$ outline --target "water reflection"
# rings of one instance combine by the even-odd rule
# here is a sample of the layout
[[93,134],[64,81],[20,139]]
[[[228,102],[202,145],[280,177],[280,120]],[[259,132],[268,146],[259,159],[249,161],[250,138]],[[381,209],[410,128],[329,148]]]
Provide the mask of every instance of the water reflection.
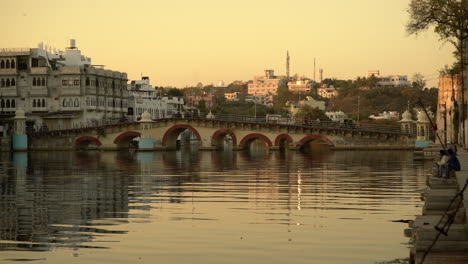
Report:
[[[115,244],[101,242],[111,240],[113,236],[120,235],[118,244],[133,246],[130,231],[138,225],[145,225],[145,230],[167,228],[165,242],[167,254],[176,254],[177,249],[194,246],[186,241],[188,234],[204,237],[196,243],[208,243],[206,235],[214,227],[200,223],[198,228],[186,230],[194,221],[213,222],[223,230],[239,234],[255,226],[270,236],[278,233],[278,226],[286,226],[287,239],[298,238],[317,252],[333,246],[326,244],[315,245],[318,234],[312,233],[306,238],[300,233],[292,235],[295,226],[308,226],[306,234],[318,229],[327,229],[332,239],[340,239],[336,246],[354,244],[357,235],[368,244],[374,246],[371,238],[362,238],[362,233],[349,234],[348,238],[339,237],[336,233],[342,221],[351,221],[375,224],[384,214],[400,219],[411,213],[419,202],[419,195],[416,191],[424,186],[425,163],[413,163],[411,152],[398,152],[349,151],[335,152],[315,146],[306,152],[284,151],[269,151],[260,143],[254,142],[247,151],[202,152],[192,148],[169,152],[43,152],[3,154],[0,166],[0,251],[48,251],[57,247],[67,247],[75,249],[104,248],[113,251]],[[402,241],[379,236],[385,241],[379,250],[384,250],[390,242],[399,245]],[[247,252],[233,250],[232,254],[248,254],[255,259],[264,250]],[[230,244],[229,239],[221,234],[219,244]],[[265,243],[261,236],[251,242],[255,245]],[[321,263],[333,263],[327,256],[322,256]],[[353,252],[344,255],[344,259],[352,259]],[[188,224],[182,226],[173,224],[178,222]],[[310,247],[301,248],[307,253]]]

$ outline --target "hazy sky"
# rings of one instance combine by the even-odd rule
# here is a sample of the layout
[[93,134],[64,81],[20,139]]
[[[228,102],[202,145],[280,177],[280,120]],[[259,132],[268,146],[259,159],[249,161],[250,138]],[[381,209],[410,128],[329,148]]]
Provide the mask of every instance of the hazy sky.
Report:
[[182,87],[190,85],[216,83],[223,79],[227,84],[234,80],[248,80],[269,68],[274,69],[276,74],[285,75],[285,56],[288,49],[291,57],[291,73],[313,77],[313,62],[316,57],[317,80],[319,67],[324,69],[324,78],[332,77],[350,79],[364,75],[367,70],[380,70],[381,74],[399,74],[411,76],[418,71],[433,81],[429,84],[436,85],[437,71],[445,65],[454,63],[451,44],[443,44],[432,31],[416,37],[407,35],[404,26],[408,19],[407,9],[409,0],[293,0],[286,1],[267,0],[127,0],[82,0],[78,1],[58,0],[0,0],[2,12],[0,19],[0,48],[35,47],[41,41],[61,49],[67,46],[67,40],[73,37],[84,55],[91,57],[93,64],[104,64],[108,69],[127,72],[130,79],[140,79],[140,75],[149,76],[153,85]]

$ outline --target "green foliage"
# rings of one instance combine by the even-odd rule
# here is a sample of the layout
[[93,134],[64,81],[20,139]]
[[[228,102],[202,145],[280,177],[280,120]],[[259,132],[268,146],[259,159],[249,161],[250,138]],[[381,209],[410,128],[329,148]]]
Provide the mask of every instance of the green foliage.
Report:
[[267,114],[272,114],[272,109],[262,105],[255,104],[250,102],[226,102],[216,105],[211,109],[214,114],[230,115],[249,116],[254,116],[256,111],[256,117],[263,117]]
[[322,121],[327,121],[331,120],[325,115],[325,112],[317,107],[314,108],[308,105],[304,105],[304,106],[300,108],[296,114],[295,113],[294,117],[298,122],[302,122],[306,119],[311,120],[316,120],[318,119]]
[[277,91],[277,95],[273,96],[273,104],[274,112],[280,114],[281,114],[288,111],[285,109],[285,105],[287,101],[295,99],[294,98],[294,93],[290,92],[287,86],[287,83],[283,83],[278,87]]
[[184,92],[183,94],[182,90],[175,88],[171,88],[167,91],[167,95],[169,96],[180,97],[184,95]]
[[198,104],[198,109],[202,112],[207,112],[206,104],[205,100],[200,100]]

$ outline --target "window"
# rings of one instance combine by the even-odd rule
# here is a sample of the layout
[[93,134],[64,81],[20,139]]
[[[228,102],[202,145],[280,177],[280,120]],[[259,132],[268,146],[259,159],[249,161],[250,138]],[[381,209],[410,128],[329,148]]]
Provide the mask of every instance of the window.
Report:
[[37,100],[33,99],[32,106],[34,109],[36,106],[36,101]]
[[6,60],[6,63],[5,68],[8,69],[10,68],[10,64],[9,60]]
[[65,107],[66,107],[66,99],[63,99],[62,106]]
[[1,108],[5,108],[5,102],[2,98],[0,105]]
[[4,69],[5,67],[5,62],[6,61],[2,60],[0,62],[0,69]]
[[90,85],[90,80],[91,79],[87,78],[86,79],[85,85],[88,86]]
[[32,85],[35,86],[36,86],[36,78],[33,78]]
[[10,100],[7,99],[6,102],[6,108],[10,108]]
[[46,79],[44,78],[43,77],[41,82],[42,86],[46,86]]
[[80,84],[80,80],[74,80],[74,83],[72,83],[76,86],[79,86]]
[[71,86],[73,85],[73,80],[68,80],[68,85]]
[[46,107],[46,104],[45,99],[42,99],[42,107]]
[[13,70],[16,66],[15,65],[15,61],[13,60],[11,60],[11,67]]
[[[67,86],[68,82],[67,80],[62,80],[62,86]],[[64,104],[64,106],[65,106],[65,105]]]
[[1,79],[0,83],[0,87],[5,87],[5,80],[3,79]]
[[11,86],[16,86],[16,82],[15,79],[11,79]]
[[79,107],[79,102],[77,98],[76,98],[74,102],[74,106],[77,107]]
[[10,80],[8,79],[6,79],[6,87],[10,87]]
[[67,103],[68,108],[69,107],[72,107],[73,106],[73,102],[71,98],[70,98]]

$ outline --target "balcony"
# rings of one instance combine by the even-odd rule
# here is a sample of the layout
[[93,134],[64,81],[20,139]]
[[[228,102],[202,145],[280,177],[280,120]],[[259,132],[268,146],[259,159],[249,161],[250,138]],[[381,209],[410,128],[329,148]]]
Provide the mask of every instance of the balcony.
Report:
[[64,96],[68,96],[81,95],[81,88],[79,87],[75,87],[73,88],[62,88],[61,91],[61,95]]
[[15,68],[11,69],[12,68],[8,69],[0,69],[0,75],[16,75],[17,73],[17,69]]
[[48,91],[47,87],[34,87],[29,90],[29,95],[32,96],[46,96],[48,95]]
[[91,94],[95,95],[97,92],[97,91],[96,87],[92,87],[88,86],[86,88],[86,94]]
[[48,74],[48,68],[46,67],[32,67],[31,70],[31,74],[41,74],[45,75]]
[[10,87],[8,88],[0,88],[0,97],[9,96],[18,96],[18,95],[16,87]]

